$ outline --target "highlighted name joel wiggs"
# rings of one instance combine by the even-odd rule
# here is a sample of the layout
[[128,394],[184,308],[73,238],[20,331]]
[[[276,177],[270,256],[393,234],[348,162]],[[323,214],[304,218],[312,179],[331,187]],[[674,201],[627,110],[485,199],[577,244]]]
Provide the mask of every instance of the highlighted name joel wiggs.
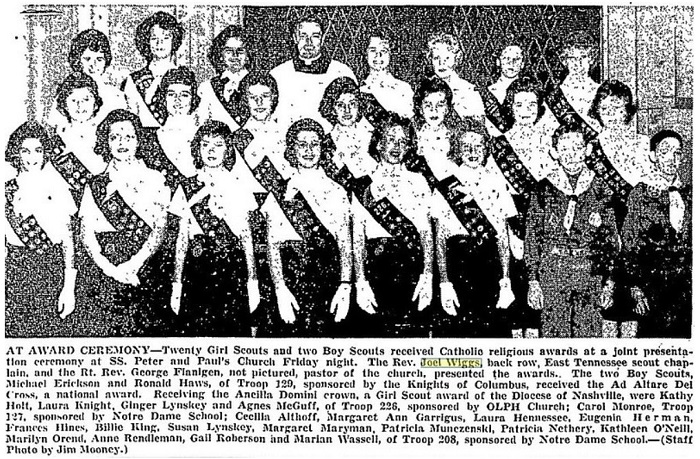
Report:
[[422,368],[482,368],[482,358],[424,358],[420,360]]

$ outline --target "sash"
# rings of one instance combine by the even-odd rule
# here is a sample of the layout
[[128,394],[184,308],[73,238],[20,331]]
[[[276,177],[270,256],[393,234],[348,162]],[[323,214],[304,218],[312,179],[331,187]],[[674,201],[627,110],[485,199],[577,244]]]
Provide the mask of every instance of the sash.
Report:
[[413,151],[406,154],[404,161],[406,168],[410,171],[419,173],[424,176],[432,191],[438,186],[438,181],[437,179],[428,165],[426,158],[414,151]]
[[82,162],[77,157],[72,151],[64,156],[66,145],[59,136],[55,136],[53,140],[53,153],[51,156],[51,163],[73,190],[81,190],[88,182],[92,178],[92,174]]
[[242,155],[252,141],[254,137],[250,131],[244,128],[240,128],[233,133],[232,137],[232,141],[235,148],[236,148],[240,155]]
[[528,193],[536,187],[537,181],[520,159],[515,152],[505,136],[501,136],[493,140],[493,156],[497,165],[510,184],[519,194]]
[[478,91],[482,99],[487,119],[502,133],[504,133],[510,129],[512,124],[508,119],[504,107],[499,102],[495,95],[486,87],[480,87]]
[[467,231],[469,238],[475,241],[479,246],[488,239],[495,238],[496,234],[495,229],[474,199],[465,202],[465,194],[456,189],[460,184],[459,180],[452,175],[439,183],[437,188],[457,217],[459,221]]
[[597,136],[598,132],[587,123],[569,103],[559,85],[554,85],[545,97],[545,101],[560,124],[570,127],[577,127],[581,129],[583,133],[585,142],[589,142]]
[[5,212],[7,220],[15,233],[28,249],[36,252],[40,254],[49,249],[53,243],[33,215],[23,219],[15,212],[13,201],[15,193],[18,189],[17,181],[14,179],[6,183],[5,187],[6,197]]
[[136,87],[136,88],[144,103],[158,123],[163,126],[167,117],[167,113],[165,111],[165,107],[158,107],[153,100],[149,101],[146,100],[146,92],[150,87],[154,80],[154,76],[148,67],[146,67],[130,74],[130,76]]
[[586,156],[584,161],[588,168],[592,170],[613,192],[616,195],[625,198],[629,195],[633,188],[620,174],[614,167],[609,159],[603,151],[599,141],[597,139],[592,142],[593,147],[590,154]]
[[360,98],[361,105],[364,109],[362,114],[367,121],[377,130],[382,120],[386,118],[389,112],[382,106],[373,94],[361,92]]
[[191,206],[191,209],[195,219],[207,237],[213,238],[219,248],[233,243],[239,239],[231,230],[224,220],[214,215],[209,208],[209,202],[210,196],[206,196],[198,202]]
[[194,195],[198,192],[204,187],[204,183],[203,183],[197,179],[197,176],[191,176],[193,177],[184,178],[182,182],[183,191],[187,200],[192,199]]
[[144,131],[149,132],[148,138],[146,142],[147,146],[145,150],[149,153],[143,155],[144,162],[149,168],[157,171],[164,175],[166,184],[171,190],[171,198],[177,188],[186,178],[177,168],[164,152],[158,141],[156,133],[156,128],[151,129],[145,128]]
[[383,228],[386,231],[394,237],[420,246],[420,237],[418,231],[411,221],[386,197],[377,200],[372,195],[368,188],[363,194],[357,195],[360,202],[367,210],[370,214]]
[[98,241],[102,247],[104,255],[114,264],[119,264],[131,258],[143,245],[149,236],[152,230],[148,224],[128,205],[117,191],[106,199],[106,188],[109,181],[107,174],[101,174],[94,177],[90,184],[95,203],[110,224],[115,228],[116,232],[101,233],[97,235]]
[[[283,179],[282,175],[277,170],[269,157],[265,156],[255,169],[253,169],[253,174],[260,184],[271,193],[279,200],[283,199],[288,180]],[[255,199],[258,199],[257,194]]]
[[242,125],[245,120],[243,119],[241,107],[242,101],[242,93],[237,89],[233,91],[231,97],[227,102],[224,96],[224,89],[229,80],[228,78],[222,78],[217,76],[212,78],[211,81],[212,88],[219,102],[238,125]]

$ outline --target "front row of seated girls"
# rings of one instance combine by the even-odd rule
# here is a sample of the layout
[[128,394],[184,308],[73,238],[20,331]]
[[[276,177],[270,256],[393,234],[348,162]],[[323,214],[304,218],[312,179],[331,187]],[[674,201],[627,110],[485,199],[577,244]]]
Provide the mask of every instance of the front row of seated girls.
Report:
[[[285,174],[268,155],[255,159],[256,167],[248,168],[248,149],[235,150],[236,137],[223,122],[207,121],[197,130],[190,145],[193,175],[168,184],[169,172],[154,170],[152,138],[136,116],[125,110],[113,110],[97,126],[95,151],[107,167],[86,181],[79,207],[53,164],[61,161],[62,151],[38,123],[26,122],[11,136],[5,157],[20,173],[6,184],[7,336],[415,336],[510,337],[515,295],[510,281],[512,234],[508,223],[519,213],[508,183],[494,159],[493,146],[480,126],[463,123],[451,132],[445,159],[451,172],[437,179],[421,161],[419,136],[412,122],[391,113],[375,121],[366,151],[341,138],[358,120],[352,96],[339,97],[340,106],[332,136],[327,136],[318,122],[305,118],[292,124],[284,141]],[[660,178],[653,184],[639,184],[630,194],[620,235],[611,193],[585,162],[591,150],[580,130],[562,126],[554,133],[551,157],[558,167],[532,193],[527,212],[524,256],[528,281],[527,306],[540,313],[542,336],[599,337],[606,324],[618,278],[632,292],[634,312],[648,318],[639,322],[640,337],[687,333],[689,298],[689,190],[678,179],[682,138],[673,131],[662,131],[652,139],[651,158]],[[357,94],[355,86],[344,84],[338,94]],[[345,150],[338,154],[331,137]],[[621,268],[627,275],[612,275]]]

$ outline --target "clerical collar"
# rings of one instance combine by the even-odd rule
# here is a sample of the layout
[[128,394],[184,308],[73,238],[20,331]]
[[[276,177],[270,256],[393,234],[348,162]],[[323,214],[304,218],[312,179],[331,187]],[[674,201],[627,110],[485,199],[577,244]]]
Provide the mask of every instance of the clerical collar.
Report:
[[303,59],[299,56],[298,51],[294,51],[293,60],[295,71],[310,74],[323,74],[327,72],[331,61],[330,55],[329,57],[323,48],[319,57],[307,65]]

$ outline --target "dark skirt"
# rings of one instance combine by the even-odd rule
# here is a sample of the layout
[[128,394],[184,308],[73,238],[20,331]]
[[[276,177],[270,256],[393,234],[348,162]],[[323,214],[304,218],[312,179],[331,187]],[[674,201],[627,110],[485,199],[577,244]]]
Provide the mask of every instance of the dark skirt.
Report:
[[527,302],[527,296],[529,288],[529,283],[525,261],[515,259],[511,254],[510,261],[510,269],[509,273],[511,281],[511,286],[515,299],[508,309],[505,310],[505,314],[512,330],[525,329],[539,329],[541,324],[541,316],[540,311],[530,308]]
[[295,311],[296,319],[292,324],[285,323],[280,317],[276,298],[272,301],[267,302],[257,334],[264,337],[317,337],[330,336],[334,318],[330,311],[331,303],[340,283],[340,260],[338,247],[334,238],[328,234],[323,237],[312,237],[304,242],[286,242],[281,247],[281,257],[285,283],[295,298],[299,307],[299,311]]
[[62,250],[60,245],[51,246],[47,251],[40,252],[7,244],[5,291],[6,295],[5,306],[5,337],[42,337],[73,336],[82,324],[78,318],[77,309],[63,321],[58,315],[58,298],[64,284],[64,263]]
[[247,285],[248,275],[244,250],[238,242],[222,244],[210,237],[199,235],[190,241],[183,271],[183,283],[182,300],[178,320],[180,333],[186,336],[250,336],[250,315],[248,302]]
[[502,274],[497,244],[494,237],[486,237],[479,243],[472,237],[454,236],[447,239],[447,273],[457,295],[460,305],[455,316],[448,315],[440,305],[435,316],[433,336],[440,337],[508,337],[511,333],[506,324],[504,312],[495,308],[500,288],[499,284]]
[[374,293],[377,304],[377,313],[371,316],[354,305],[351,309],[357,329],[355,336],[370,337],[428,337],[430,323],[429,319],[430,307],[420,313],[417,309],[417,302],[411,300],[424,267],[422,247],[419,240],[407,240],[395,238],[380,238],[367,241],[366,277]]

